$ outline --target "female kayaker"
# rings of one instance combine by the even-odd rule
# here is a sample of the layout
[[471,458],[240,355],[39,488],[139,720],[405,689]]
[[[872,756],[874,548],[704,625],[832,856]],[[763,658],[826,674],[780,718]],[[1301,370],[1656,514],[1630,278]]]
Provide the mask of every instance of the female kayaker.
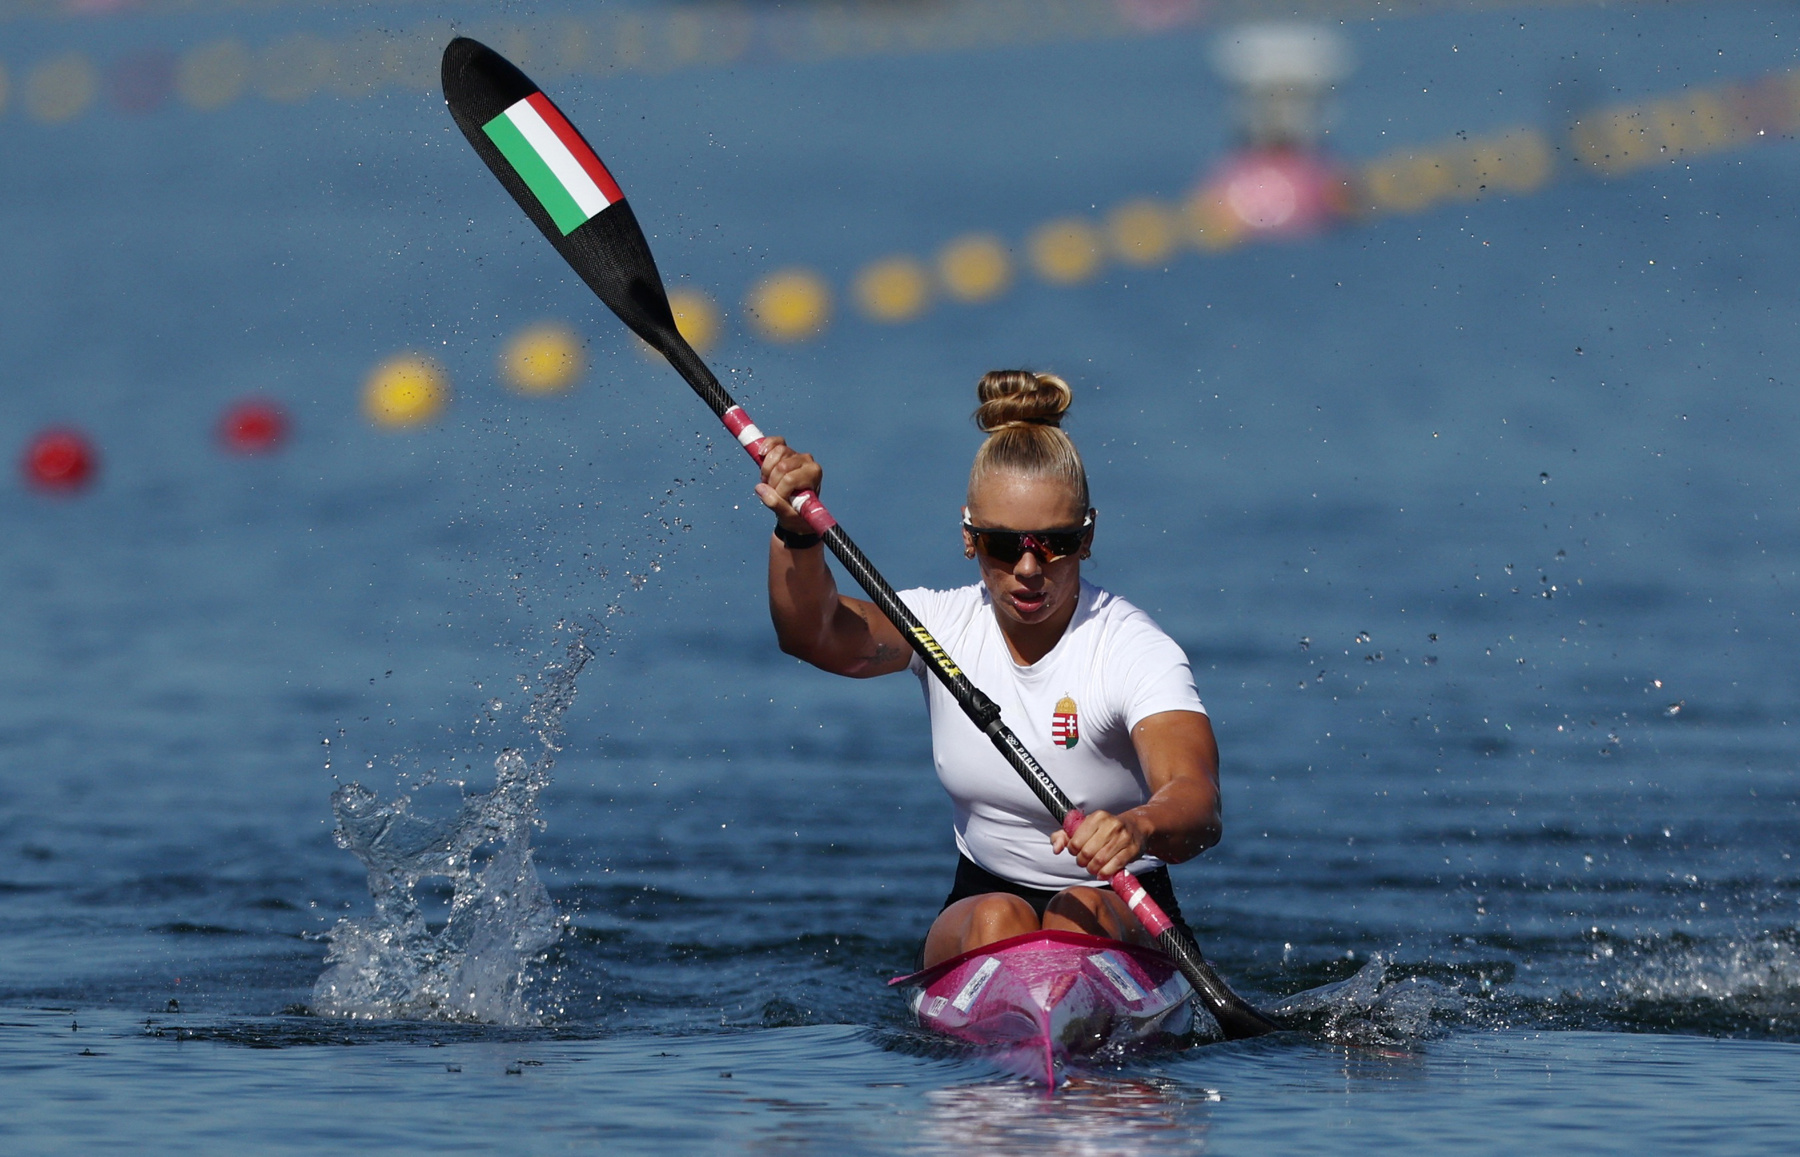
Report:
[[778,518],[768,562],[771,613],[782,650],[831,673],[860,678],[913,670],[925,685],[937,774],[953,800],[959,861],[954,886],[924,942],[924,967],[1004,938],[1052,928],[1152,944],[1125,905],[1102,881],[1128,867],[1173,920],[1181,920],[1165,864],[1185,861],[1219,841],[1221,830],[1215,740],[1182,649],[1135,606],[1080,578],[1080,565],[1092,549],[1095,521],[1083,461],[1059,423],[1072,398],[1068,385],[1053,375],[1016,370],[988,372],[979,382],[976,424],[987,434],[971,470],[962,522],[964,554],[978,563],[981,583],[950,591],[909,590],[902,598],[1087,816],[1072,837],[1066,835],[873,604],[839,594],[818,537],[792,510],[787,498],[823,482],[816,460],[772,437],[756,493]]

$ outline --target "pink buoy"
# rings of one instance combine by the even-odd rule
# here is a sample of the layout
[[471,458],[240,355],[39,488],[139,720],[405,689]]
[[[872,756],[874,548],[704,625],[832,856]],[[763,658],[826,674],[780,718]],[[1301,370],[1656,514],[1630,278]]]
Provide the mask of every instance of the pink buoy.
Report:
[[1274,238],[1307,236],[1324,230],[1345,216],[1350,206],[1348,174],[1330,158],[1317,153],[1291,148],[1247,149],[1230,158],[1203,183],[1198,199],[1229,220],[1229,227],[1248,235]]
[[1119,13],[1129,24],[1145,31],[1160,32],[1198,21],[1203,15],[1203,0],[1114,0]]
[[241,400],[228,407],[221,416],[217,431],[219,442],[227,451],[242,455],[266,454],[275,451],[286,441],[289,428],[289,419],[284,409],[272,400],[252,398]]
[[92,480],[97,470],[97,456],[87,438],[79,431],[67,428],[53,428],[41,432],[30,441],[21,462],[22,472],[27,482],[34,487],[47,492],[70,493],[84,489]]

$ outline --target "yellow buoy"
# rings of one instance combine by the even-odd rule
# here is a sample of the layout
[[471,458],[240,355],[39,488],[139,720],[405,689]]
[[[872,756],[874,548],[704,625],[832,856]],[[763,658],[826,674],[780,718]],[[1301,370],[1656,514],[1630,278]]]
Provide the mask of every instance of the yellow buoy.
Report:
[[1042,278],[1055,284],[1072,284],[1087,280],[1099,270],[1102,254],[1101,239],[1096,229],[1087,221],[1077,218],[1066,218],[1045,224],[1032,235],[1029,245],[1033,266]]
[[817,335],[825,326],[829,318],[831,303],[830,289],[819,275],[807,269],[791,268],[768,275],[751,288],[746,301],[748,317],[760,334],[769,340],[786,343],[807,340]]
[[1201,250],[1212,251],[1225,249],[1244,239],[1246,229],[1241,220],[1214,190],[1202,189],[1187,200],[1183,207],[1183,215],[1189,241]]
[[1133,201],[1119,207],[1108,216],[1107,227],[1114,253],[1122,260],[1132,265],[1147,266],[1163,262],[1175,248],[1178,231],[1171,212],[1161,203],[1147,199]]
[[864,313],[877,322],[895,323],[911,320],[923,312],[929,302],[930,286],[925,267],[911,256],[900,255],[872,262],[859,273],[855,285],[855,296]]
[[273,101],[291,103],[309,98],[329,81],[338,68],[333,45],[322,38],[308,33],[297,33],[276,41],[263,50],[254,72],[262,95]]
[[[678,288],[668,293],[668,302],[679,333],[697,353],[705,353],[718,339],[722,324],[720,311],[711,299],[696,289]],[[640,355],[652,361],[661,361],[661,355],[648,343],[639,338],[634,343]]]
[[573,386],[585,370],[584,350],[576,334],[566,326],[556,323],[543,323],[523,329],[507,343],[500,356],[499,367],[502,377],[512,388],[527,394],[545,394],[565,391]]
[[1006,249],[999,239],[989,234],[970,234],[953,240],[940,251],[937,262],[938,274],[946,292],[956,300],[971,303],[989,300],[1003,292],[1009,286],[1012,276],[1012,265]]
[[206,44],[185,52],[178,62],[175,81],[177,91],[188,105],[202,111],[212,111],[225,107],[239,98],[252,70],[250,53],[240,41],[224,40]]
[[26,105],[32,116],[41,122],[57,124],[73,120],[85,112],[94,101],[99,91],[99,76],[92,62],[84,55],[72,53],[53,58],[38,66],[27,78],[25,89]]
[[384,428],[397,429],[423,424],[437,415],[449,398],[450,388],[448,378],[437,364],[425,356],[407,353],[390,357],[376,366],[366,381],[363,398],[364,411],[373,423]]
[[668,298],[679,332],[696,351],[704,353],[718,341],[722,326],[722,315],[717,305],[705,294],[693,288],[678,287],[669,293]]

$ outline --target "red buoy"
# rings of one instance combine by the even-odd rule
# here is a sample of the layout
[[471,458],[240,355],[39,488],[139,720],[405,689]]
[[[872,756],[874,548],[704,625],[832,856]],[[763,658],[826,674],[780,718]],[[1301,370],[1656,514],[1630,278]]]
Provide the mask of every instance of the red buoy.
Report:
[[28,483],[42,490],[67,493],[83,489],[91,482],[97,467],[97,458],[88,440],[79,431],[65,428],[53,428],[39,433],[28,445],[21,463],[22,471]]
[[114,106],[126,113],[143,114],[161,107],[174,92],[178,64],[174,55],[162,49],[150,49],[128,54],[113,61],[107,77],[107,87]]
[[273,400],[252,398],[239,401],[227,408],[221,416],[218,428],[218,437],[222,446],[230,452],[246,455],[270,453],[277,449],[286,441],[290,422],[284,409]]

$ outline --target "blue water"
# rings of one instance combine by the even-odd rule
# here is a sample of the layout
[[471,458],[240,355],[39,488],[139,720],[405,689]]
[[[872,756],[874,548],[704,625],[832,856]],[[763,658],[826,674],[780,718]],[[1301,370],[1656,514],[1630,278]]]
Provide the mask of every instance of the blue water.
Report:
[[[1183,190],[1230,146],[1229,95],[1204,67],[1207,20],[1153,35],[565,78],[551,87],[625,182],[669,279],[706,288],[732,315],[712,362],[763,424],[822,456],[831,507],[897,586],[969,582],[954,532],[978,374],[1022,362],[1069,376],[1101,521],[1092,577],[1146,608],[1187,647],[1225,752],[1226,841],[1175,875],[1185,911],[1221,972],[1266,1002],[1337,982],[1294,1035],[1100,1066],[1055,1096],[914,1033],[883,979],[904,969],[948,885],[954,850],[911,680],[833,681],[775,651],[760,586],[766,523],[746,460],[669,370],[644,358],[515,210],[426,91],[35,121],[22,110],[29,67],[59,52],[353,31],[413,8],[141,9],[106,17],[13,16],[0,57],[12,80],[0,181],[4,446],[53,421],[81,424],[101,448],[100,483],[71,500],[0,486],[0,751],[0,1136],[10,1151],[388,1149],[1168,1152],[1589,1149],[1785,1152],[1800,1118],[1800,947],[1794,643],[1800,551],[1794,386],[1799,145],[1779,139],[1604,180],[1566,165],[1543,191],[1369,221],[1310,242],[1246,247],[1056,289],[1026,276],[1001,299],[883,327],[845,306],[815,343],[767,345],[737,322],[744,286],[794,262],[844,284],[865,261],[984,228],[1016,241],[1050,217]],[[1341,11],[1362,67],[1339,91],[1334,147],[1353,159],[1525,123],[1551,136],[1591,105],[1644,100],[1792,67],[1800,15],[1787,6],[1715,3]],[[574,638],[591,648],[530,831],[531,861],[567,927],[519,976],[515,1022],[322,1015],[314,996],[337,921],[373,918],[364,865],[333,839],[332,792],[353,782],[436,823],[493,786],[502,750],[543,751],[530,709]],[[367,368],[403,348],[431,352],[455,380],[455,403],[431,429],[380,434],[357,410]],[[547,316],[580,326],[593,368],[569,396],[527,400],[495,381],[502,339]],[[282,399],[298,432],[278,457],[230,459],[208,441],[219,408],[251,391]],[[453,889],[427,878],[415,896],[428,932],[442,934]]]

